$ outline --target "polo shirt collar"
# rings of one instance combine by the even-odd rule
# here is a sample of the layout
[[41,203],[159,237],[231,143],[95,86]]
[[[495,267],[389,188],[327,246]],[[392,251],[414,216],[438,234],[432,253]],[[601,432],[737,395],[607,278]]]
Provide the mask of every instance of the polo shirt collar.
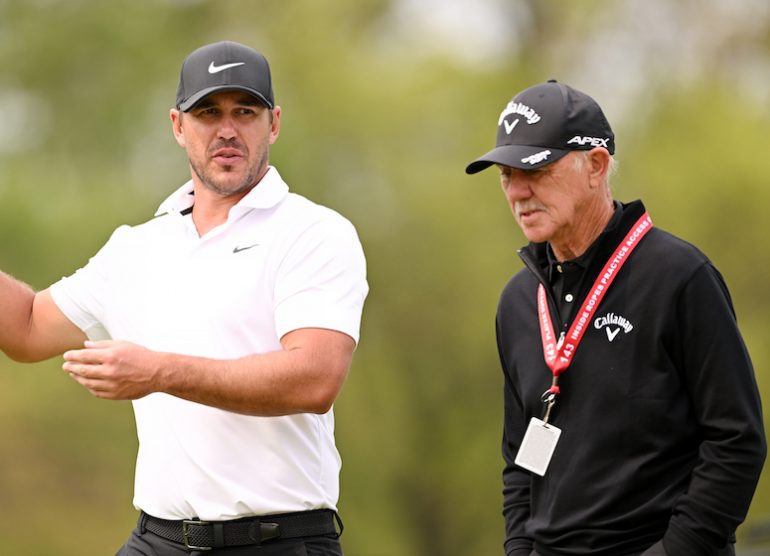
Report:
[[[265,209],[273,207],[282,201],[289,192],[289,188],[283,180],[275,167],[270,166],[266,174],[255,187],[234,206],[232,210],[237,208],[241,213],[251,209]],[[180,213],[192,207],[194,199],[193,182],[189,180],[162,202],[155,214],[157,216],[167,213]]]
[[597,245],[595,241],[584,253],[575,259],[564,261],[559,261],[554,254],[550,243],[547,244],[546,249],[547,269],[550,283],[553,283],[559,274],[568,273],[582,273],[587,269],[597,249]]

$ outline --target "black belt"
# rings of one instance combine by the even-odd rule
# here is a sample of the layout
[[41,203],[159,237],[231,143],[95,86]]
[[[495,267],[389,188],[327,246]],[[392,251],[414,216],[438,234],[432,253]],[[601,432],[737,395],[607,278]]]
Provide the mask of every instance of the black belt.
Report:
[[142,512],[139,521],[140,527],[168,540],[182,544],[188,549],[205,550],[234,546],[259,545],[270,540],[329,535],[338,537],[342,534],[343,526],[339,516],[332,509],[317,510],[270,515],[258,517],[250,517],[227,521],[204,521],[196,519],[178,520],[167,520],[154,517]]

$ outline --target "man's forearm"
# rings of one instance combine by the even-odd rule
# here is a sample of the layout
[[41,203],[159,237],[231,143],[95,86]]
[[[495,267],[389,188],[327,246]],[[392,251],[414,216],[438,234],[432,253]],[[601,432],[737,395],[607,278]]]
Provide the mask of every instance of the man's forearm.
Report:
[[346,377],[355,345],[354,339],[340,332],[317,329],[301,329],[289,333],[282,339],[282,350],[227,360],[152,351],[129,342],[114,341],[86,342],[85,349],[72,350],[64,354],[64,370],[97,397],[117,400],[138,399],[154,392],[160,392],[213,407],[250,415],[273,416],[301,413],[325,413],[331,407]]
[[347,366],[330,362],[314,362],[299,350],[295,351],[282,350],[233,360],[212,360],[170,354],[165,360],[170,364],[162,373],[161,384],[165,384],[164,391],[178,397],[240,413],[263,416],[275,416],[302,413],[325,413],[331,408],[347,372]]

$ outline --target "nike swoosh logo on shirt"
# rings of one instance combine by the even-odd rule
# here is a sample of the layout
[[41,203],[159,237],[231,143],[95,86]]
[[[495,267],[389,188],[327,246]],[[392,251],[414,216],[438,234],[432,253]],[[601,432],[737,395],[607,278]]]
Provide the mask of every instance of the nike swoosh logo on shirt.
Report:
[[218,66],[212,61],[208,67],[208,71],[210,74],[214,74],[230,68],[246,64],[243,62],[231,63],[225,64]]
[[254,244],[243,246],[235,246],[233,249],[233,253],[238,253],[245,250],[252,248],[259,245],[259,242]]

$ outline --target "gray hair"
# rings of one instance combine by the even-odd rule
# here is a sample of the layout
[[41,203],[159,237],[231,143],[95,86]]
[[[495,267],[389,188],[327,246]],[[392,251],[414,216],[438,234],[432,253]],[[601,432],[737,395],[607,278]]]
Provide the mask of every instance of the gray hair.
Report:
[[[577,170],[582,170],[587,159],[589,151],[579,150],[574,152],[573,161]],[[618,170],[619,162],[610,154],[606,179],[606,183],[608,190],[610,187],[610,182],[611,178]]]

